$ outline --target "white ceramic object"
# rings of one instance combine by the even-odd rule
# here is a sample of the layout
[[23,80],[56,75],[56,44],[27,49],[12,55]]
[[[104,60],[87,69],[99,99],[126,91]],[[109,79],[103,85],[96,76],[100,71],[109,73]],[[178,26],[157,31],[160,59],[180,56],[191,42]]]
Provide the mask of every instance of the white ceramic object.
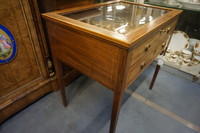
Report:
[[177,0],[178,2],[182,4],[182,6],[188,8],[198,10],[200,10],[200,2],[193,0]]
[[169,47],[167,50],[167,53],[171,53],[172,51]]
[[177,63],[178,62],[178,58],[168,57],[167,60],[172,63]]
[[182,49],[184,50],[181,50],[181,54],[179,58],[184,60],[185,59],[191,59],[192,55],[192,52],[186,49]]
[[194,46],[196,43],[200,43],[200,40],[192,38],[190,38],[189,41],[190,45]]
[[200,55],[200,42],[196,42],[194,46],[194,52],[195,54]]
[[171,53],[169,57],[167,59],[169,62],[174,63],[178,62],[178,55],[177,55],[173,53]]
[[174,32],[170,41],[169,45],[169,49],[173,52],[180,51],[184,49],[188,49],[189,45],[189,38],[187,34],[182,31],[174,31]]
[[149,2],[161,2],[161,0],[149,0]]
[[175,3],[169,3],[168,1],[164,1],[164,4],[168,5],[172,7],[179,7],[180,5],[181,4],[177,2]]
[[194,60],[195,59],[200,62],[200,56],[194,56]]
[[192,52],[186,49],[182,49],[182,53],[185,55],[192,55]]
[[184,59],[184,63],[188,63],[192,60],[189,59]]
[[189,59],[183,59],[182,65],[183,64],[184,65],[188,65],[189,64],[191,60]]
[[195,50],[194,49],[194,45],[197,43],[200,43],[200,40],[192,38],[190,38],[189,41],[189,48],[187,48],[191,51]]
[[194,56],[192,61],[193,61],[194,64],[198,64],[200,61],[200,56]]
[[175,58],[179,58],[177,57],[179,56],[173,53],[171,53],[170,56],[175,59]]

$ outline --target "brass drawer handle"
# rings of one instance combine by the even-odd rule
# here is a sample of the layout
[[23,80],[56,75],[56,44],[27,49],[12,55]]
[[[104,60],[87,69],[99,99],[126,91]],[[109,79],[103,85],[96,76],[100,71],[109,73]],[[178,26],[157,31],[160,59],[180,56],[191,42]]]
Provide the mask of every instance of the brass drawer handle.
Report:
[[146,63],[144,62],[143,61],[140,68],[143,69],[145,67]]
[[160,33],[164,33],[166,31],[163,29],[159,29]]
[[169,33],[169,32],[171,29],[171,27],[166,28],[168,29],[159,29],[160,33]]
[[151,46],[150,44],[147,44],[145,48],[145,52],[147,52]]

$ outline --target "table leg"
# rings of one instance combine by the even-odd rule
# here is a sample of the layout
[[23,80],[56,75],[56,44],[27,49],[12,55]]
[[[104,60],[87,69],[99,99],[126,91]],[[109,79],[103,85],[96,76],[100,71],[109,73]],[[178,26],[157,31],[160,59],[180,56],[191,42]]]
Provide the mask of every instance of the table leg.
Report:
[[56,74],[58,81],[58,83],[60,91],[63,104],[66,108],[67,105],[67,102],[65,88],[63,77],[63,71],[62,64],[59,60],[55,59],[54,60],[54,65],[56,70]]
[[157,77],[159,71],[162,66],[163,66],[164,62],[162,59],[158,59],[158,62],[154,73],[153,78],[151,82],[150,87],[149,89],[152,90],[154,84]]
[[157,77],[158,73],[160,69],[160,67],[161,66],[157,65],[154,73],[153,78],[151,82],[150,87],[149,89],[152,90],[154,84]]
[[123,94],[123,92],[119,90],[115,90],[114,93],[113,104],[112,109],[112,113],[110,127],[110,133],[115,133],[116,128],[119,114],[120,112],[121,103]]

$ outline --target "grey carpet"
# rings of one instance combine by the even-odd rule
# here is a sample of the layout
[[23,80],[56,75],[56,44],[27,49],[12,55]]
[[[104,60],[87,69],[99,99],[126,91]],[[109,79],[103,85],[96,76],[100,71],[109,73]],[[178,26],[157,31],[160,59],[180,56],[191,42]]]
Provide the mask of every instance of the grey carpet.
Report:
[[[0,127],[0,133],[108,133],[110,120],[113,93],[97,82],[85,76],[82,76],[66,88],[69,100],[69,104],[65,109],[62,105],[59,92],[54,92],[47,95],[15,115],[3,123]],[[175,76],[163,71],[160,71],[158,78],[152,91],[149,91],[148,89],[154,69],[150,66],[128,89],[132,90],[153,102],[191,122],[200,127],[200,85],[194,83]],[[167,116],[161,112],[136,99],[125,93],[123,99],[120,115],[116,133],[198,133],[170,117]]]

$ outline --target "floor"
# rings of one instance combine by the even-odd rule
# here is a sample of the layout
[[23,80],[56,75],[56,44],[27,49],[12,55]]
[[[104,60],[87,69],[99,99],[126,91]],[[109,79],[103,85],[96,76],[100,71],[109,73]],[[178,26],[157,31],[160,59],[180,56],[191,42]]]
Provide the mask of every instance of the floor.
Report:
[[[154,71],[154,67],[150,66],[126,91],[124,94],[120,115],[116,132],[119,133],[200,133],[200,85],[182,78],[173,75],[164,71],[160,71],[154,87],[151,91],[148,88]],[[63,107],[61,101],[59,92],[54,92],[47,95],[18,113],[3,123],[0,127],[0,133],[75,133],[108,133],[109,129],[110,116],[112,104],[112,92],[97,82],[83,75],[66,88],[69,100],[69,104],[67,108]]]

